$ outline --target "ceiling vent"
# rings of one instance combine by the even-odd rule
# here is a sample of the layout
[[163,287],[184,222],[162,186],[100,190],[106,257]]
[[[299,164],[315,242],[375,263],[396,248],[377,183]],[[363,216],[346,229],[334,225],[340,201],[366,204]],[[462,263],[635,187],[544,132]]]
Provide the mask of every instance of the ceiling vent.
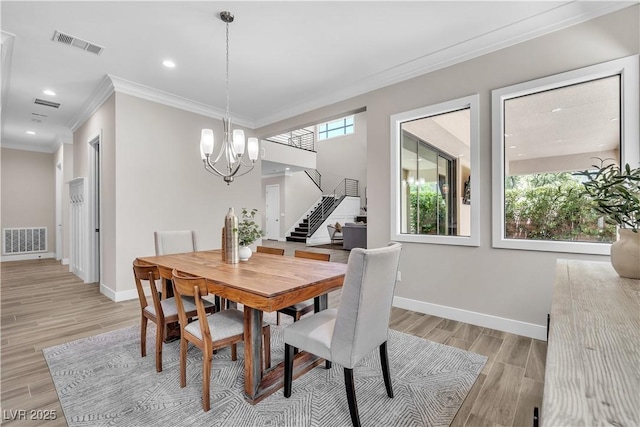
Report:
[[53,41],[67,45],[76,47],[91,53],[98,55],[100,55],[104,48],[100,46],[81,39],[74,36],[62,33],[56,30],[53,37]]
[[59,108],[61,104],[59,103],[49,101],[41,99],[36,98],[34,102],[36,104],[49,107],[55,108]]

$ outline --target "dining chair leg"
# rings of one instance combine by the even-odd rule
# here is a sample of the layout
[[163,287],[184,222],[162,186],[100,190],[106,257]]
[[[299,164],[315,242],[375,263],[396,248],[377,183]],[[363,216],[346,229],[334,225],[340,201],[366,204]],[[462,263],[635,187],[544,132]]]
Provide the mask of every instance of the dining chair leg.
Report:
[[292,386],[293,362],[294,356],[294,347],[288,344],[285,344],[285,350],[284,383],[284,395],[287,399],[291,396]]
[[263,327],[263,337],[264,359],[264,370],[271,368],[271,347],[270,338],[271,340],[270,326]]
[[186,339],[182,338],[180,340],[180,387],[183,388],[186,386],[186,368],[187,350],[188,344]]
[[279,327],[280,323],[280,312],[277,312],[277,321],[276,323]]
[[141,342],[141,357],[145,357],[146,355],[146,335],[148,319],[143,315],[141,317],[141,338],[140,336]]
[[231,347],[231,359],[232,361],[236,361],[237,359],[237,346],[236,344],[232,344]]
[[344,369],[345,385],[351,419],[354,427],[360,427],[360,423],[355,392],[355,386],[353,373],[353,369],[345,368]]
[[325,360],[325,369],[331,369],[332,367],[332,362],[328,360]]
[[387,343],[386,341],[380,345],[379,350],[382,369],[384,381],[388,396],[393,399],[393,392],[390,374],[387,347]]
[[162,369],[162,351],[164,331],[164,325],[161,321],[156,324],[156,346],[155,350],[156,364],[156,371],[161,373]]
[[211,364],[213,356],[211,352],[203,356],[203,377],[202,386],[203,408],[206,413],[210,410],[210,386]]

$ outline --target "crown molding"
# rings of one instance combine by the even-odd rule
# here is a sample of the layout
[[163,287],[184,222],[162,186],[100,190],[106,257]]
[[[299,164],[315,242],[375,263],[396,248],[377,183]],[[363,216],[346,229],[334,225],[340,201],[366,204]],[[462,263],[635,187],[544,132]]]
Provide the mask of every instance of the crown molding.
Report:
[[[195,101],[166,92],[130,81],[111,75],[109,76],[116,92],[125,94],[172,107],[187,111],[201,115],[222,120],[226,114],[225,110],[217,108]],[[231,119],[234,124],[252,129],[255,126],[253,120],[242,116],[232,115]]]
[[102,106],[107,99],[114,93],[114,87],[109,76],[110,75],[105,75],[80,109],[78,114],[71,119],[66,125],[71,131],[73,133]]
[[638,1],[597,2],[576,1],[564,3],[557,7],[521,21],[494,30],[477,37],[448,46],[392,68],[353,82],[346,82],[344,87],[329,94],[319,93],[308,102],[301,103],[254,121],[255,128],[266,126],[301,114],[355,97],[457,64],[572,26],[635,5]]

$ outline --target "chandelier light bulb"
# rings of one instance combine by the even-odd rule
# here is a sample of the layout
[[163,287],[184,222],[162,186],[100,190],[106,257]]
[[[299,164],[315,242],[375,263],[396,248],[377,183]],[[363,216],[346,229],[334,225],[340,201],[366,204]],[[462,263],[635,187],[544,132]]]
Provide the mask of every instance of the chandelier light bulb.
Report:
[[245,138],[244,131],[239,129],[235,129],[234,131],[233,129],[233,142],[234,150],[237,156],[241,156],[244,154],[245,148]]
[[248,148],[247,146],[248,155],[251,161],[254,162],[257,160],[258,156],[259,148],[259,144],[258,139],[254,137],[250,137],[249,139],[248,137]]
[[213,152],[214,146],[214,137],[212,129],[201,129],[201,138],[200,143],[201,155],[202,159],[206,159],[206,155],[210,156]]

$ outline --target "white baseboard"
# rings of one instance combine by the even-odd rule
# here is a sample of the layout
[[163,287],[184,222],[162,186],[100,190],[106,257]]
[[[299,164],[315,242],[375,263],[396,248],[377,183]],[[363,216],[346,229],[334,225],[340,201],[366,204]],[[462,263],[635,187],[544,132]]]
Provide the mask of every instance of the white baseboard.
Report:
[[130,300],[138,298],[137,290],[133,289],[119,292],[114,291],[103,283],[100,283],[100,292],[106,296],[114,302],[118,302]]
[[436,316],[502,331],[545,341],[547,336],[546,326],[533,324],[486,314],[445,306],[399,297],[394,297],[393,306],[422,313]]
[[69,259],[64,259],[64,257],[61,261],[62,265],[69,265]]
[[38,253],[21,254],[11,255],[7,255],[0,257],[0,262],[11,261],[35,260],[40,259],[55,258],[55,253],[51,252],[42,252]]

